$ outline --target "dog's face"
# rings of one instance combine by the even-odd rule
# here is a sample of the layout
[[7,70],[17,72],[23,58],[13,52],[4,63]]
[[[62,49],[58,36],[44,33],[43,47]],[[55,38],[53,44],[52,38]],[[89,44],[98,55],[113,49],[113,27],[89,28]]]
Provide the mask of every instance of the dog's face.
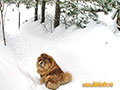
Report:
[[42,53],[40,57],[38,57],[37,62],[37,68],[39,68],[39,71],[43,72],[44,71],[51,68],[53,66],[53,62],[54,62],[53,58],[45,53],[43,53],[43,55]]

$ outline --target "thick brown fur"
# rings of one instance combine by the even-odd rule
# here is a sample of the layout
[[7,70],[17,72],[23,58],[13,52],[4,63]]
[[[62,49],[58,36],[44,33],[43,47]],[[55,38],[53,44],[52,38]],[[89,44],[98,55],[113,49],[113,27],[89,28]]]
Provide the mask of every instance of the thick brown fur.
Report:
[[40,74],[41,78],[40,80],[41,84],[46,83],[44,84],[48,87],[47,88],[51,89],[55,89],[59,87],[60,85],[65,84],[71,81],[72,80],[72,76],[69,72],[65,72],[65,74],[57,64],[53,58],[45,53],[44,53],[39,57],[38,57],[36,65],[37,67],[37,72]]

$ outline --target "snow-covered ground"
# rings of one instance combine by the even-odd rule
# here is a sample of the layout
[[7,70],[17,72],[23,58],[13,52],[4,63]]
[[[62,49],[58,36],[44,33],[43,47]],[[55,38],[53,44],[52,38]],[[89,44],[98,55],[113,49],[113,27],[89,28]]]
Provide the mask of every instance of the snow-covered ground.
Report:
[[[64,29],[64,27],[59,27],[52,33],[45,31],[44,30],[42,26],[39,21],[35,22],[33,22],[32,18],[34,15],[34,9],[32,8],[28,10],[27,11],[23,5],[22,5],[20,9],[21,11],[21,25],[22,25],[20,30],[18,30],[18,12],[14,5],[10,6],[9,6],[7,11],[5,25],[7,43],[7,47],[3,46],[2,44],[3,44],[1,32],[0,33],[1,38],[0,39],[0,90],[48,90],[44,85],[40,85],[39,78],[40,80],[39,74],[37,74],[36,69],[36,62],[37,58],[40,54],[45,52],[54,57],[54,58],[59,65],[63,70],[64,71],[68,71],[72,74],[73,78],[73,81],[69,83],[58,88],[57,90],[86,90],[91,89],[89,90],[98,89],[109,89],[116,90],[120,89],[120,74],[119,70],[120,66],[120,58],[119,54],[120,48],[120,40],[119,35],[117,35],[112,32],[114,29],[113,21],[111,19],[111,13],[109,16],[105,16],[105,15],[100,13],[100,20],[102,20],[105,22],[102,24],[98,24],[98,25],[94,23],[89,24],[87,28],[83,29],[79,29],[74,26],[71,27],[67,29]],[[93,82],[95,81],[102,82],[106,81],[107,82],[113,82],[114,84],[115,85],[111,88],[88,88],[82,87],[82,84],[85,83]],[[47,8],[47,12],[52,13],[53,13],[53,7],[48,6],[50,7]],[[29,20],[31,21],[26,22],[24,21]],[[13,13],[13,9],[14,7],[14,11]]]

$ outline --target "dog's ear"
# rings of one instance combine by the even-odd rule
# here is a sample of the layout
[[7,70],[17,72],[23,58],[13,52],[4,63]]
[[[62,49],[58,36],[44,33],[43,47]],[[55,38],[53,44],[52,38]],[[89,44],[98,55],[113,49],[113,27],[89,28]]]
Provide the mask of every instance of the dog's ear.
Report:
[[43,53],[42,52],[41,57],[44,57],[42,58],[49,56],[45,53]]

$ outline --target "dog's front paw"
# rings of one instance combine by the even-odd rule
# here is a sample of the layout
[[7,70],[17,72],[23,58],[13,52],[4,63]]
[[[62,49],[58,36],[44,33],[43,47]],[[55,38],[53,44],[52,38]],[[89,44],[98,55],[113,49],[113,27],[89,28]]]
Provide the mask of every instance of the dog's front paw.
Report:
[[42,79],[40,79],[40,84],[43,84],[44,82],[44,80]]

